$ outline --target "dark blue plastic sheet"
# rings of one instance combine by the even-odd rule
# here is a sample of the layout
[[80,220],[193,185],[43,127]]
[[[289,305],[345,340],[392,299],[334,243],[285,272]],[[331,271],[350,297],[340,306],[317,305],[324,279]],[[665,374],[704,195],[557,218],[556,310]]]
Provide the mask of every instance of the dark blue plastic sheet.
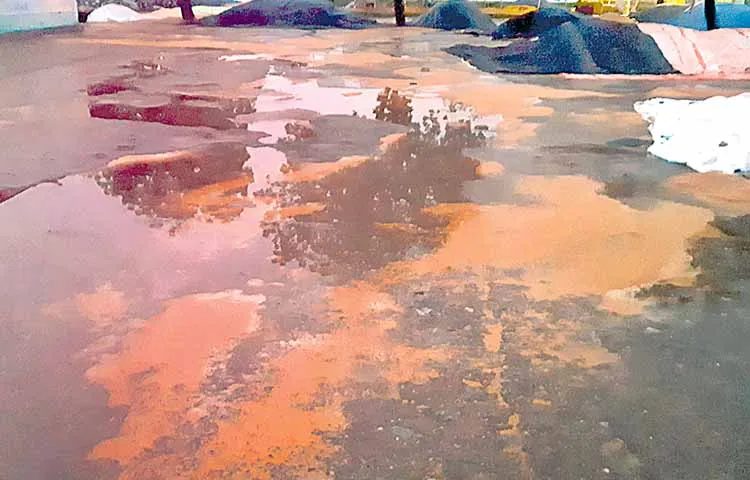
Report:
[[249,2],[238,5],[215,16],[208,17],[202,20],[202,24],[212,26],[266,26],[289,27],[342,28],[366,28],[374,25],[375,21],[338,11],[329,0],[254,0]]
[[[596,74],[600,73],[619,74],[661,74],[676,73],[651,37],[641,32],[637,25],[612,22],[584,16],[575,17],[550,28],[539,28],[540,34],[534,38],[522,38],[505,47],[488,47],[465,45],[458,45],[448,48],[447,52],[462,58],[481,70],[492,73],[548,74],[571,73]],[[533,31],[533,22],[528,32]],[[546,20],[552,17],[540,16]]]

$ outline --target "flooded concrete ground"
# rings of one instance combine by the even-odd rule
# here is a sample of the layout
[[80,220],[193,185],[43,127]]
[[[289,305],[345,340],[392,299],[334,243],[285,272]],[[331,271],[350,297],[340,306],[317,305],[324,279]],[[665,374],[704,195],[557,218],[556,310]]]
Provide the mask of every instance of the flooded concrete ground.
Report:
[[440,50],[469,38],[424,30],[387,28],[352,32],[182,27],[168,21],[126,25],[98,25],[55,35],[6,37],[0,43],[0,279],[0,479],[742,479],[750,477],[749,297],[750,185],[743,177],[699,173],[649,157],[647,126],[632,109],[633,102],[656,96],[699,98],[747,90],[748,83],[486,76]]

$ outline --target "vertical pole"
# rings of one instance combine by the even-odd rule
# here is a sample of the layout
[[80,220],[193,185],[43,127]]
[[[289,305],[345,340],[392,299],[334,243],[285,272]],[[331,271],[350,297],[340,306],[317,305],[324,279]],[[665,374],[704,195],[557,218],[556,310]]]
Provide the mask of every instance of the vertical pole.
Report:
[[406,22],[405,21],[405,13],[404,0],[394,0],[393,2],[394,8],[394,12],[397,26],[404,26]]
[[706,20],[707,30],[713,30],[718,28],[716,20],[716,7],[715,0],[705,0],[704,5],[704,12]]
[[191,0],[177,0],[177,3],[181,11],[182,18],[185,23],[195,23],[196,19],[193,11],[192,6]]

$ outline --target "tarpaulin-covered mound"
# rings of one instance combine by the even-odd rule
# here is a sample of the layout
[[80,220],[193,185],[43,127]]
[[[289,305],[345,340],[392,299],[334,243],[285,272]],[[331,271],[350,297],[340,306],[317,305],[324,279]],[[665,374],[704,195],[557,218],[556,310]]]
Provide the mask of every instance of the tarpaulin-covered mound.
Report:
[[750,78],[750,29],[718,29],[710,31],[701,31],[655,23],[638,23],[639,28],[654,39],[665,57],[675,69],[684,74],[711,77],[745,79]]
[[142,18],[141,14],[123,5],[115,4],[107,4],[93,10],[86,19],[87,23],[116,22],[128,22],[141,20]]
[[613,22],[587,17],[578,17],[548,29],[533,39],[522,38],[505,47],[490,47],[459,45],[448,48],[447,52],[465,59],[480,70],[493,73],[551,74],[563,73],[606,74],[660,74],[677,73],[666,59],[653,39],[641,31],[637,25]]
[[732,97],[713,97],[703,101],[681,100],[658,98],[636,103],[635,110],[650,124],[649,129],[654,141],[648,152],[670,162],[685,164],[699,172],[718,171],[726,173],[750,172],[750,137],[747,133],[750,122],[750,92]]
[[[675,9],[664,10],[666,7],[657,7],[639,14],[635,17],[638,21],[643,22],[661,23],[686,28],[698,30],[707,30],[704,5],[698,5],[691,9],[687,9],[683,8],[679,10]],[[716,4],[716,17],[718,28],[750,28],[750,5],[732,4]]]
[[335,28],[363,28],[375,25],[375,21],[338,11],[330,1],[324,0],[255,0],[236,6],[215,16],[205,18],[200,22],[204,25],[213,26],[261,26]]
[[560,8],[549,7],[551,8],[542,8],[537,11],[533,12],[510,19],[500,24],[492,35],[493,39],[507,39],[519,37],[530,38],[538,36],[547,31],[562,24],[579,18],[579,16],[573,14],[567,10]]
[[[631,17],[639,22],[664,23],[669,22],[683,14],[689,7],[682,5],[657,5],[656,7],[647,9],[633,13]],[[698,6],[694,7],[703,10],[703,6]]]
[[431,28],[446,30],[470,30],[488,33],[493,32],[496,28],[496,24],[490,16],[482,12],[475,4],[467,2],[464,0],[447,0],[436,5],[423,15],[414,21],[412,25],[420,27]]

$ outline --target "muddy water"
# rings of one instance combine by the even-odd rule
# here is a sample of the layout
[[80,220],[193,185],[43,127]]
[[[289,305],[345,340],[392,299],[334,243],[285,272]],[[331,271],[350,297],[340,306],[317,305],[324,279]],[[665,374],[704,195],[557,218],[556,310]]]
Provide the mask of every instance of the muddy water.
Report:
[[1,44],[3,59],[18,48],[29,62],[3,62],[0,135],[10,154],[2,165],[0,228],[0,414],[0,479],[314,479],[318,478],[553,479],[739,479],[748,477],[748,295],[748,189],[745,178],[696,174],[647,156],[648,131],[631,110],[634,101],[665,93],[696,98],[748,85],[505,78],[486,77],[439,51],[458,37],[416,29],[338,32],[180,28],[160,21],[146,26],[89,26],[81,32]]

